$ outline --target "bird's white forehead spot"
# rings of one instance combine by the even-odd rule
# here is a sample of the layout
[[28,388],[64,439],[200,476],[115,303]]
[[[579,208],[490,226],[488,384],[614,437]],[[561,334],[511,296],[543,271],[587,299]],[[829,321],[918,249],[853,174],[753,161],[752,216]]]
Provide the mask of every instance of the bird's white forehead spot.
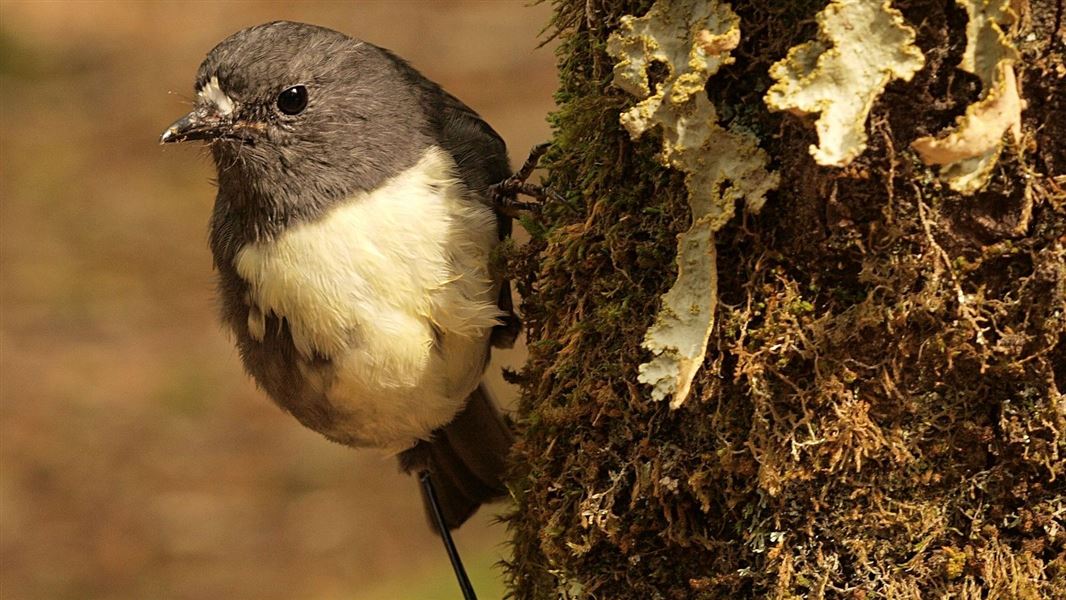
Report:
[[221,89],[217,76],[212,76],[210,80],[206,83],[198,93],[201,98],[213,104],[222,116],[227,116],[233,112],[235,104],[233,100]]

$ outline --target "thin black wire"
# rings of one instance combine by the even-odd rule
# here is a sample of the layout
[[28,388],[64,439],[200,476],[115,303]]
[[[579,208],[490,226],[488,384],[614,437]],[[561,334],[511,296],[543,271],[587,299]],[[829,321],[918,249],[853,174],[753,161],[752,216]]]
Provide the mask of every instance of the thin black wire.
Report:
[[464,568],[448,528],[445,523],[433,482],[428,471],[422,471],[418,477],[429,500],[434,519],[439,530],[447,553],[456,575],[464,600],[477,600],[475,592]]

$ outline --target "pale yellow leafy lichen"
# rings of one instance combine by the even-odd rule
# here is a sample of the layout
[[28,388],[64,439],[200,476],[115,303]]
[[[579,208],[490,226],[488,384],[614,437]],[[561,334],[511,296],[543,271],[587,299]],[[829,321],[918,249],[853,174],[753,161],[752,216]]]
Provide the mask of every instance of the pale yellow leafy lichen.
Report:
[[835,0],[817,15],[819,38],[791,48],[786,58],[771,66],[770,75],[777,82],[766,92],[765,103],[773,110],[785,110],[798,114],[820,113],[816,125],[819,143],[809,149],[819,165],[845,166],[866,149],[865,123],[875,100],[893,78],[908,81],[924,64],[924,56],[914,43],[915,31],[905,23],[900,12],[891,6],[890,0]]
[[[662,163],[686,173],[686,183],[692,215],[692,228],[679,236],[677,259],[679,273],[642,345],[655,355],[651,361],[640,366],[639,381],[652,385],[652,396],[659,400],[672,396],[671,407],[676,409],[687,398],[693,377],[702,364],[713,321],[717,293],[714,235],[732,216],[736,200],[743,198],[751,211],[761,209],[767,192],[778,184],[777,174],[766,171],[767,157],[751,133],[734,128],[726,129],[719,125],[716,111],[704,92],[707,81],[721,66],[732,62],[729,52],[740,42],[739,19],[727,4],[705,0],[658,0],[643,17],[626,16],[608,42],[608,53],[615,58],[614,84],[642,100],[619,119],[634,140],[658,125],[663,136]],[[651,90],[647,69],[657,60],[665,65],[669,74]]]
[[1019,93],[1013,67],[1018,58],[1018,50],[1009,42],[1006,32],[1018,21],[1009,0],[957,0],[968,12],[967,46],[959,67],[978,76],[984,85],[982,97],[967,108],[966,113],[957,120],[955,127],[937,137],[929,136],[916,139],[911,145],[927,165],[942,165],[940,175],[952,189],[965,194],[973,194],[986,183],[1001,152],[1004,132],[1010,131],[1016,142],[1020,136],[1021,112],[1024,105]]

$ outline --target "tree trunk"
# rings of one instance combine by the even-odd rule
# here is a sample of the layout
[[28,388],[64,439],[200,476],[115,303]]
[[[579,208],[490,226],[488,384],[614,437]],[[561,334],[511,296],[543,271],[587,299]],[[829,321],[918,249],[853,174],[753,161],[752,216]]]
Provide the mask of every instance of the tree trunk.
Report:
[[[758,215],[743,209],[713,236],[717,253],[717,305],[704,360],[683,403],[675,410],[638,379],[638,367],[653,356],[641,345],[676,277],[677,236],[692,226],[684,173],[663,164],[659,130],[632,139],[619,118],[639,100],[613,84],[608,40],[625,15],[643,16],[652,5],[647,0],[556,0],[560,85],[547,182],[553,194],[525,224],[534,240],[509,256],[523,301],[531,357],[525,369],[512,483],[518,506],[508,519],[515,549],[508,572],[516,599],[593,598],[1066,598],[1066,370],[1066,88],[1061,1],[1023,5],[1008,39],[1021,55],[1014,65],[1024,104],[1019,141],[1009,134],[986,182],[964,194],[953,190],[946,167],[928,166],[911,142],[956,128],[956,119],[988,93],[979,76],[959,67],[967,50],[967,10],[951,1],[894,1],[925,60],[909,80],[893,76],[864,120],[865,148],[844,166],[822,166],[808,149],[820,143],[815,114],[768,109],[771,67],[798,45],[820,37],[818,16],[827,2],[735,2],[741,34],[730,63],[711,75],[706,89],[721,126],[754,135],[781,181]],[[649,73],[653,86],[670,75],[659,63]]]

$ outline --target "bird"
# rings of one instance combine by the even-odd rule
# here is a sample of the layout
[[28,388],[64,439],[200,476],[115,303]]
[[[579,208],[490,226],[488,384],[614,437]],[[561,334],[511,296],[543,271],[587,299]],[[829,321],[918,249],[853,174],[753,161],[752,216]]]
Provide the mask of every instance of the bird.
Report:
[[506,458],[514,438],[511,424],[481,382],[493,347],[509,347],[520,329],[507,280],[493,266],[494,249],[511,231],[511,221],[493,203],[491,187],[512,176],[506,146],[500,135],[474,111],[391,51],[331,29],[304,23],[277,21],[242,29],[213,47],[198,69],[192,110],[163,131],[160,143],[203,141],[214,162],[217,193],[208,228],[222,322],[232,333],[245,370],[271,399],[305,426],[338,443],[357,448],[378,448],[397,456],[402,470],[423,476],[422,494],[431,526],[443,534],[461,525],[484,503],[505,497]]

